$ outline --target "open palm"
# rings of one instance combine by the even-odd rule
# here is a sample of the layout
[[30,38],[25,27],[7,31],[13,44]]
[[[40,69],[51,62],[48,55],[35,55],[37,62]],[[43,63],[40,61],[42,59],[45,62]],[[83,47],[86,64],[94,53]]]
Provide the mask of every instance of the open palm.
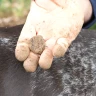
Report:
[[[32,4],[26,21],[24,26],[22,30],[19,38],[17,44],[15,52],[16,58],[20,61],[24,61],[24,63],[23,65],[26,70],[26,71],[33,72],[35,71],[38,65],[38,63],[40,67],[44,69],[49,69],[51,66],[53,59],[53,57],[61,57],[64,55],[72,41],[76,38],[80,31],[84,22],[84,15],[82,12],[80,7],[79,6],[78,0],[61,0],[61,2],[59,2],[55,0],[50,0],[50,2],[42,0],[45,2],[43,3],[39,1],[41,0],[35,0],[37,1],[32,1]],[[43,51],[41,55],[36,54],[31,51],[30,52],[29,45],[30,47],[30,42],[29,42],[32,37],[37,35],[41,35],[44,38],[46,46],[45,50]],[[46,6],[48,2],[50,6]]]

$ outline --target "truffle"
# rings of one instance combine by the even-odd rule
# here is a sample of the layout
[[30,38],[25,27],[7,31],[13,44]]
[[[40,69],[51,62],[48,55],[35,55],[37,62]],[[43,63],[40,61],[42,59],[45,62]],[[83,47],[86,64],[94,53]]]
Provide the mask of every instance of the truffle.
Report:
[[30,50],[35,53],[41,55],[39,54],[43,54],[42,53],[45,48],[45,41],[41,35],[39,35],[32,37],[31,40]]

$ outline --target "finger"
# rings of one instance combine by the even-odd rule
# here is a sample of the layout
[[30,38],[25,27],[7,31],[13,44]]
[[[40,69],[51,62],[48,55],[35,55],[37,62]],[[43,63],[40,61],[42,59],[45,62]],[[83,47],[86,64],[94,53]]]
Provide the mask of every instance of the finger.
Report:
[[[21,32],[21,33],[18,40],[18,42],[17,42],[16,49],[15,49],[15,56],[16,56],[16,59],[20,61],[24,61],[28,57],[29,53],[30,50],[29,50],[29,47],[30,47],[30,39],[34,36],[36,35],[36,31],[35,31],[35,28],[32,25],[30,25],[29,20],[25,24]],[[30,26],[29,25],[30,25]]]
[[66,1],[67,0],[50,0],[53,1],[57,6],[61,7],[65,7]]
[[53,59],[52,51],[48,48],[45,48],[45,49],[41,55],[39,60],[39,64],[41,68],[45,69],[49,69],[51,66]]
[[[36,4],[40,7],[46,10],[52,11],[53,10],[56,8],[58,7],[56,6],[58,5],[54,4],[55,3],[50,0],[35,0]],[[50,7],[46,6],[49,5],[50,5]]]
[[56,42],[56,38],[52,38],[54,37],[50,38],[49,40],[46,40],[45,45],[46,46],[50,49],[52,50]]
[[[51,66],[53,58],[52,53],[52,51],[51,51],[53,48],[55,44],[56,40],[55,38],[51,38],[45,42],[45,45],[46,47],[42,54],[41,54],[39,62],[40,67],[44,69],[49,69]],[[47,59],[47,63],[46,61]]]
[[39,57],[39,56],[31,52],[30,53],[30,54],[26,60],[24,61],[23,65],[24,69],[28,72],[34,72],[36,69],[38,65]]
[[24,61],[28,56],[30,52],[28,45],[25,43],[20,43],[22,44],[17,44],[15,51],[15,55],[16,59],[20,61]]
[[57,40],[56,44],[53,49],[53,56],[57,57],[61,57],[64,56],[64,55],[67,50],[69,46],[69,44],[66,38],[61,38]]
[[[26,24],[26,22],[22,30],[18,40],[17,44],[25,42],[24,43],[30,44],[28,43],[30,43],[30,39],[34,36],[36,36],[36,32],[34,26],[33,26],[29,24]],[[27,23],[28,23],[28,22],[27,21]]]

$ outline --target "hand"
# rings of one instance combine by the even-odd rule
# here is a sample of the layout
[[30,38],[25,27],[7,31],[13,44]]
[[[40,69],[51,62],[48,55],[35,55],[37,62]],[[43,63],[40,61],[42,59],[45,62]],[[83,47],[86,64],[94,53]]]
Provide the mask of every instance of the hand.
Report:
[[[31,8],[24,26],[22,30],[16,46],[15,53],[16,58],[20,61],[24,61],[24,63],[23,65],[26,71],[30,72],[34,72],[39,64],[40,67],[44,69],[49,69],[51,66],[53,59],[53,57],[61,57],[64,55],[72,41],[76,38],[80,31],[84,22],[84,12],[82,11],[82,7],[80,3],[80,0],[61,0],[59,3],[58,0],[34,0],[36,1],[32,1]],[[30,45],[30,40],[33,36],[37,36],[36,35],[42,35],[45,41],[46,47],[42,54],[40,55],[34,53],[30,51],[29,47]]]

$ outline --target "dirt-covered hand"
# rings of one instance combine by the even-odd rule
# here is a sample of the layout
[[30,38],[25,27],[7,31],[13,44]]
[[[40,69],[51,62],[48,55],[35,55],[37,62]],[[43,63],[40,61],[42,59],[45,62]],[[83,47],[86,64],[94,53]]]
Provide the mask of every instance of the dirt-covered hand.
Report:
[[[64,56],[64,55],[72,41],[76,38],[80,31],[84,22],[84,13],[82,10],[82,8],[79,2],[81,0],[35,0],[35,1],[33,0],[31,6],[30,11],[28,15],[27,19],[19,37],[15,51],[15,54],[16,58],[20,61],[24,61],[24,63],[23,65],[26,71],[30,72],[34,72],[39,64],[40,67],[44,69],[48,69],[50,68],[54,57],[60,57]],[[43,37],[45,43],[45,47],[42,53],[40,54],[38,54],[29,49],[31,48],[30,47],[32,42],[30,43],[31,38],[37,35],[39,35]],[[38,43],[37,41],[36,45]]]

